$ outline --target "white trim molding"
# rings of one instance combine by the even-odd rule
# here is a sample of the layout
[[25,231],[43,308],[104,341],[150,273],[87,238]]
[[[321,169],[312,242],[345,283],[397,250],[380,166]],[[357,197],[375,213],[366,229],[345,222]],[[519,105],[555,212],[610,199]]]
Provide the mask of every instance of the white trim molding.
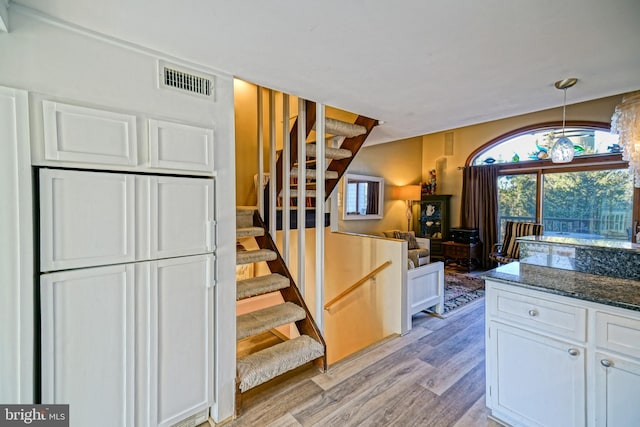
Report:
[[0,221],[0,311],[2,318],[0,325],[0,347],[3,353],[0,363],[0,403],[27,404],[34,402],[34,379],[33,375],[34,361],[33,246],[32,200],[31,195],[32,187],[29,148],[28,93],[24,91],[0,86],[0,138],[3,142],[0,146],[0,199],[3,203],[3,210]]

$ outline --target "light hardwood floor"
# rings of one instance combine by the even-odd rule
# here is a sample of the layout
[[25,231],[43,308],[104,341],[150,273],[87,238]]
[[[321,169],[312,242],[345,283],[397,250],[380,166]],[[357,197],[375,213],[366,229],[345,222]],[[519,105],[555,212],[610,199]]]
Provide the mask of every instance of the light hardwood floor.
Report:
[[420,313],[414,317],[413,330],[404,336],[391,338],[378,345],[331,366],[326,373],[320,373],[315,369],[301,369],[284,379],[279,384],[260,387],[245,394],[241,416],[223,425],[231,427],[242,426],[454,426],[500,426],[487,418],[488,412],[485,406],[484,303],[483,298],[455,312],[449,318],[441,319]]

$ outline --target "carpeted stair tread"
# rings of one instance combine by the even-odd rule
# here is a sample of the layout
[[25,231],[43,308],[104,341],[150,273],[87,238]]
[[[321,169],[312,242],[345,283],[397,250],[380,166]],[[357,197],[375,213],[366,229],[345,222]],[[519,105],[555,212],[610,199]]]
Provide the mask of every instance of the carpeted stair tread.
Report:
[[261,227],[256,227],[251,226],[251,227],[236,228],[236,238],[244,238],[249,237],[264,236],[265,232],[263,228]]
[[320,357],[324,356],[324,346],[305,334],[295,338],[265,349],[240,359],[237,362],[237,372],[240,391],[244,392],[276,377],[282,374],[305,364]]
[[240,315],[238,316],[236,321],[237,333],[236,337],[238,340],[270,330],[274,328],[304,319],[306,316],[306,311],[296,304],[291,302],[280,304]]
[[[328,159],[332,159],[337,160],[344,159],[352,157],[352,152],[348,150],[339,148],[325,147],[325,157]],[[305,145],[306,153],[307,157],[316,157],[316,143],[309,143]]]
[[[316,170],[314,169],[305,169],[305,174],[306,178],[309,178],[316,179],[317,175]],[[331,171],[327,170],[326,172],[325,170],[325,179],[337,179],[339,174],[335,171]],[[296,176],[298,172],[298,171],[297,167],[294,167],[291,171],[291,176]]]
[[253,226],[253,218],[254,212],[258,209],[254,206],[236,206],[236,228],[244,228]]
[[287,277],[276,273],[271,273],[271,274],[245,279],[237,282],[237,300],[239,300],[280,290],[288,287],[290,283]]
[[329,118],[325,118],[325,132],[329,134],[335,135],[339,135],[347,137],[354,137],[364,134],[368,131],[364,126],[346,122],[340,120]]
[[236,214],[237,216],[242,215],[246,215],[253,216],[253,213],[257,210],[257,206],[236,206]]
[[277,259],[277,253],[271,250],[267,249],[258,249],[254,250],[240,251],[236,253],[236,264],[240,265],[264,261],[272,261]]
[[[308,189],[306,190],[305,191],[305,197],[315,197],[316,195],[316,190],[314,189]],[[296,198],[298,197],[297,190],[296,191],[295,189],[290,191],[290,194],[291,198]],[[281,190],[279,197],[283,197],[284,191],[285,190]]]

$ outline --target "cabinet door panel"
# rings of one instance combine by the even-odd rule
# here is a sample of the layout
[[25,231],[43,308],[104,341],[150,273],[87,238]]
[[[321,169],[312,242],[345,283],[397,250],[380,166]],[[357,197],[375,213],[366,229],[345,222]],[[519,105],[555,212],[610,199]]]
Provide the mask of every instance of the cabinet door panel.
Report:
[[135,189],[133,176],[120,174],[41,169],[40,176],[41,271],[52,271],[64,269],[112,264],[135,261],[135,237]]
[[41,281],[42,311],[42,403],[69,403],[71,409],[73,425],[100,426],[134,426],[134,359],[135,355],[134,298],[134,265],[119,265],[43,275]]
[[599,348],[614,351],[640,359],[640,319],[616,315],[598,311],[596,313],[596,343]]
[[136,166],[137,160],[136,116],[53,102],[44,100],[43,106],[45,156],[46,160],[53,160],[92,163]]
[[151,258],[159,258],[207,253],[213,251],[213,211],[214,207],[213,190],[214,181],[210,179],[163,177],[151,177]]
[[157,120],[149,120],[149,143],[150,163],[152,167],[184,170],[189,171],[209,172],[213,173],[214,169],[213,162],[213,129]]
[[[498,323],[492,322],[489,344],[493,353],[490,382],[494,393],[491,397],[492,410],[498,413],[506,414],[507,418],[523,425],[565,426],[584,426],[586,417],[585,386],[585,357],[583,348]],[[569,350],[577,350],[577,355],[570,355]]]
[[640,363],[622,359],[618,357],[602,353],[596,353],[595,357],[596,371],[596,390],[595,394],[596,408],[596,426],[640,426],[640,407],[637,402],[640,395]]
[[212,345],[213,315],[212,311],[213,295],[212,290],[214,255],[202,255],[151,262],[151,324],[155,325],[151,333],[152,362],[151,389],[155,394],[152,398],[152,425],[169,426],[212,405],[213,357]]

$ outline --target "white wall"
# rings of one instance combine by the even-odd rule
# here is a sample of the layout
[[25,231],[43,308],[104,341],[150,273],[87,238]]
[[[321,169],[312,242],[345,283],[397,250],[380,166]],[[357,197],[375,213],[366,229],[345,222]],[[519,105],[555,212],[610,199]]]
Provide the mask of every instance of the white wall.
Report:
[[0,0],[0,31],[8,31],[9,27],[8,18],[8,0]]
[[[157,59],[165,59],[175,64],[177,60],[124,43],[84,33],[76,28],[72,28],[33,14],[27,9],[12,5],[9,9],[11,32],[0,35],[0,85],[28,90],[30,95],[32,143],[41,141],[42,131],[33,118],[40,117],[42,105],[39,101],[42,96],[71,103],[125,111],[147,116],[187,122],[215,128],[214,145],[214,158],[217,177],[216,215],[218,223],[216,307],[216,325],[226,328],[216,335],[216,348],[223,351],[217,356],[215,401],[214,418],[220,421],[232,415],[235,377],[235,220],[235,179],[233,85],[233,77],[205,69],[198,70],[215,74],[215,101],[157,88]],[[182,64],[178,65],[195,68],[194,64]]]

